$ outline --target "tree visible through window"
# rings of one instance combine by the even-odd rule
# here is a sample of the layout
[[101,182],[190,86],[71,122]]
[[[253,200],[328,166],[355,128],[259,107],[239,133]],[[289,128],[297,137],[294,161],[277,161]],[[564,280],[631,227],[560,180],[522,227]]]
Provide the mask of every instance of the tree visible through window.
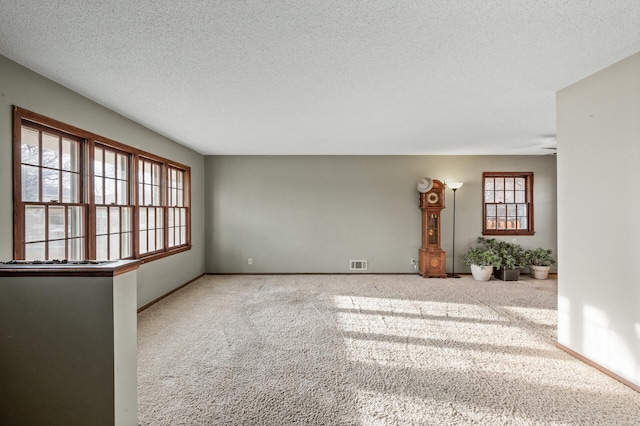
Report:
[[483,177],[483,235],[513,235],[522,234],[529,235],[533,234],[533,172],[484,172]]

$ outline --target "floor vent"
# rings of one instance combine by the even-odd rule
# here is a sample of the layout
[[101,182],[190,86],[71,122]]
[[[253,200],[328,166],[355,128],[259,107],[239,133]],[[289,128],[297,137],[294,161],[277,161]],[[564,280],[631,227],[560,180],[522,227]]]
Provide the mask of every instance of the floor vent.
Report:
[[351,260],[350,263],[350,270],[353,271],[360,271],[367,270],[367,260]]

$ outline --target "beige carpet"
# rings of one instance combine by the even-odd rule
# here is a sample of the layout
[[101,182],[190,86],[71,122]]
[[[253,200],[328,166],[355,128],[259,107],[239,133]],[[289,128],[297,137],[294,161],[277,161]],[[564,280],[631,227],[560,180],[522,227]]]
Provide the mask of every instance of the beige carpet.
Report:
[[560,424],[567,425],[640,425],[640,394],[555,348],[557,282],[522,278],[520,282],[474,282],[470,276],[458,280],[425,279],[412,275],[293,275],[285,276],[205,276],[139,314],[138,339],[138,420],[141,425],[451,425],[459,424],[504,425]]

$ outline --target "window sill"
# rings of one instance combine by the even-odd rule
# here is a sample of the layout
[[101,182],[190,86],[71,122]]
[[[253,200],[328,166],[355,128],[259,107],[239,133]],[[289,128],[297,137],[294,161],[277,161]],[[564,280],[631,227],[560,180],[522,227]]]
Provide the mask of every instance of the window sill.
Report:
[[186,245],[188,246],[183,246],[171,249],[167,251],[159,252],[149,255],[142,256],[137,259],[143,264],[145,264],[157,260],[176,254],[187,251],[191,250],[192,245]]

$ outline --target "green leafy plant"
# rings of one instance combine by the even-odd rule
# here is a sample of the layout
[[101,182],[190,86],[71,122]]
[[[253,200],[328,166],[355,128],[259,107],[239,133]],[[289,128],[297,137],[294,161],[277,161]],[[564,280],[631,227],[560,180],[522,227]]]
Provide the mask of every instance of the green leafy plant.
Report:
[[494,238],[489,239],[481,236],[477,240],[480,246],[494,251],[499,258],[499,265],[496,265],[496,268],[501,268],[514,269],[521,268],[529,264],[526,255],[527,251],[523,247],[518,244],[503,241],[499,241]]
[[463,254],[461,261],[464,264],[468,266],[472,265],[476,265],[484,269],[484,266],[499,267],[500,263],[500,258],[492,249],[488,249],[483,247],[476,247],[470,248]]
[[548,249],[540,248],[532,249],[526,251],[526,257],[528,264],[538,266],[549,266],[556,265],[556,262],[551,255],[552,255],[552,250]]

